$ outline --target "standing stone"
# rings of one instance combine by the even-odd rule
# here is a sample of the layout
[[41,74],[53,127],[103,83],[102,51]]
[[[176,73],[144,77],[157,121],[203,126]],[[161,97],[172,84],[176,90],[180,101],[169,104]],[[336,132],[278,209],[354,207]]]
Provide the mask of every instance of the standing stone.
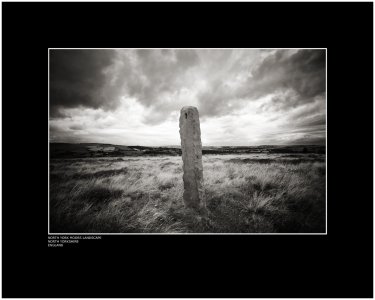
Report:
[[202,154],[202,149],[199,116],[197,107],[187,106],[181,109],[179,122],[182,154],[183,166],[183,170],[184,192],[183,196],[186,207],[204,211],[205,207],[205,203],[203,195],[203,177]]

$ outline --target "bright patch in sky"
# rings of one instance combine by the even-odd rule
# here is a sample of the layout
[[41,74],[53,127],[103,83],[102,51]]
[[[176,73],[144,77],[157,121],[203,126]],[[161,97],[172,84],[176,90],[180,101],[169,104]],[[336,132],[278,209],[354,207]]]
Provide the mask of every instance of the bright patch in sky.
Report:
[[271,50],[241,49],[181,50],[173,49],[139,50],[120,49],[122,50],[50,50],[50,142],[85,142],[152,146],[179,145],[179,111],[184,106],[196,106],[200,114],[202,142],[205,146],[285,144],[325,144],[326,109],[325,62],[325,50]]

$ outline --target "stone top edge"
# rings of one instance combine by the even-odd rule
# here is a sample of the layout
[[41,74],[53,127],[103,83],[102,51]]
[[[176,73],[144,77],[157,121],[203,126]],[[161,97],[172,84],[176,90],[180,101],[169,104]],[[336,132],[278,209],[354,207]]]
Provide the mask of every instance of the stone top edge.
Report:
[[181,111],[188,110],[197,110],[197,108],[193,106],[185,106],[183,107],[182,107]]

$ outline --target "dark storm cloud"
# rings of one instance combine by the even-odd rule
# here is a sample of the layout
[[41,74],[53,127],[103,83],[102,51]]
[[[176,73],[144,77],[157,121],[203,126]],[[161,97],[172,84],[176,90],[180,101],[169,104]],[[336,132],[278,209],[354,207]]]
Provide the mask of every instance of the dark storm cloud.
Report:
[[[283,110],[300,105],[325,92],[325,50],[300,50],[290,55],[290,50],[258,51],[267,54],[263,60],[247,63],[245,59],[247,54],[238,56],[238,51],[228,50],[202,50],[141,49],[137,50],[50,50],[50,94],[51,112],[54,116],[59,108],[83,106],[94,108],[115,108],[121,96],[135,97],[139,103],[154,111],[144,122],[156,123],[162,122],[171,112],[179,108],[181,104],[178,100],[165,101],[169,97],[179,98],[182,88],[187,88],[195,92],[202,117],[219,116],[229,113],[250,100],[255,100],[268,94],[275,94],[271,103],[265,105],[262,109]],[[196,87],[203,78],[207,82],[204,89],[196,90]],[[229,85],[230,81],[235,81],[239,77],[243,79],[234,86]],[[196,66],[197,74],[189,71]],[[201,56],[207,64],[202,66]],[[255,69],[251,66],[256,65]]]
[[83,130],[84,128],[84,126],[82,125],[73,125],[69,127],[69,129],[74,130]]
[[138,102],[154,111],[150,118],[144,121],[157,122],[163,121],[166,115],[178,108],[180,104],[173,101],[166,103],[164,98],[166,94],[178,93],[186,84],[184,79],[190,68],[198,64],[199,58],[195,50],[174,50],[166,49],[156,50],[150,49],[128,50],[57,50],[50,50],[50,108],[52,117],[59,116],[63,108],[85,107],[110,109],[117,107],[121,96],[135,97]]
[[[274,95],[272,101],[263,106],[263,110],[287,110],[314,100],[314,97],[325,94],[325,50],[313,50],[299,50],[295,53],[291,54],[290,50],[265,51],[263,52],[268,54],[253,70],[249,71],[251,66],[247,67],[248,72],[244,72],[244,68],[239,68],[238,62],[234,62],[234,68],[230,69],[222,78],[211,81],[209,87],[204,91],[199,94],[200,107],[203,115],[214,116],[219,116],[224,115],[240,106],[250,100],[251,101],[270,94]],[[225,83],[229,79],[234,78],[241,75],[244,79],[238,86],[232,88]]]
[[325,92],[325,50],[314,49],[312,50],[300,50],[290,56],[287,55],[288,51],[284,50],[278,50],[276,53],[265,58],[261,65],[254,71],[252,80],[260,83],[255,85],[255,88],[259,88],[261,93],[271,93],[277,90],[284,89],[293,89],[299,96],[299,101],[307,101],[318,95],[320,95]]
[[107,77],[105,73],[106,68],[112,64],[115,52],[112,50],[68,50],[52,49],[50,52],[50,108],[52,116],[57,116],[59,108],[69,108],[81,106],[96,108],[103,106],[111,107],[117,99],[111,99],[107,98],[104,89],[107,82]]
[[[226,133],[225,144],[235,144],[239,141],[258,143],[272,143],[308,140],[316,141],[324,137],[325,123],[325,50],[303,50],[291,49],[287,50],[225,49],[119,49],[115,50],[50,50],[50,105],[52,121],[51,138],[57,140],[94,140],[101,134],[109,140],[121,140],[122,134],[136,141],[140,134],[146,139],[146,134],[159,136],[161,127],[163,132],[170,132],[171,136],[179,130],[172,126],[177,124],[179,110],[186,105],[197,106],[209,142],[221,143],[222,134]],[[281,140],[281,130],[286,130]]]

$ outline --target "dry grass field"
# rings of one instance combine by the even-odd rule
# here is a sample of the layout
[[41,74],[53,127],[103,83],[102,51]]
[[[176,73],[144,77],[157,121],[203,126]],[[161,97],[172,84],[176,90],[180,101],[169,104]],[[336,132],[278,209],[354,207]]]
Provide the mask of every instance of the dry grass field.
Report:
[[281,233],[318,233],[325,232],[325,183],[325,154],[247,154],[245,155],[203,155],[205,194],[208,211],[207,217],[202,217],[184,208],[183,202],[182,161],[180,156],[85,158],[71,159],[50,159],[50,233]]

